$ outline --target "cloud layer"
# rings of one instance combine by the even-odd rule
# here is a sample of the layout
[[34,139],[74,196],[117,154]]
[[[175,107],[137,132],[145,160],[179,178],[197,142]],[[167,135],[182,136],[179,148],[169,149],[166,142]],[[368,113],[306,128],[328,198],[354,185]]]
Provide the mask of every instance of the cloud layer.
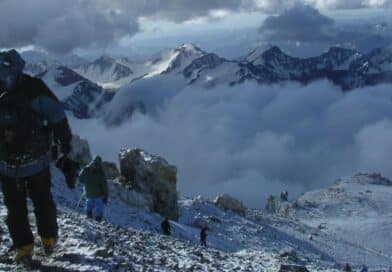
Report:
[[245,84],[231,88],[222,86],[215,89],[207,90],[195,88],[187,88],[177,93],[173,91],[170,95],[160,94],[159,84],[156,88],[143,89],[143,95],[128,95],[132,102],[136,96],[143,100],[152,114],[144,115],[136,114],[131,121],[118,128],[107,129],[98,121],[91,123],[76,120],[72,121],[74,129],[89,140],[94,153],[102,154],[106,159],[117,160],[117,153],[122,148],[140,147],[164,157],[179,168],[179,189],[181,194],[192,196],[198,194],[210,196],[225,192],[237,196],[253,207],[261,207],[269,194],[288,189],[291,195],[297,195],[307,190],[329,185],[337,178],[361,171],[379,171],[388,177],[392,177],[390,162],[392,158],[392,98],[389,85],[363,89],[344,94],[325,80],[305,87],[294,85],[268,87],[251,84]]
[[138,32],[140,19],[147,18],[158,20],[163,19],[179,23],[202,17],[216,19],[231,12],[254,11],[266,14],[271,13],[275,14],[283,12],[288,9],[299,4],[307,4],[320,8],[358,8],[375,7],[390,8],[392,0],[365,0],[361,1],[331,0],[327,1],[311,0],[217,0],[201,1],[185,0],[181,1],[167,0],[135,0],[131,1],[123,0],[106,1],[102,0],[69,0],[65,1],[53,0],[1,0],[0,5],[0,25],[5,26],[0,29],[0,47],[18,47],[32,44],[56,53],[66,53],[76,48],[104,47],[118,41],[125,36],[131,36]]

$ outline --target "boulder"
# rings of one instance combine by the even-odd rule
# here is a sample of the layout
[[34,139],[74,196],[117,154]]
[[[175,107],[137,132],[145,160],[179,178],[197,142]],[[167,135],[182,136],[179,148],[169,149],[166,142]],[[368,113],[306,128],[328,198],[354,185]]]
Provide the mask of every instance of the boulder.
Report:
[[244,204],[240,201],[231,196],[225,194],[223,195],[217,196],[214,201],[214,204],[220,208],[224,210],[229,210],[234,212],[242,216],[245,216],[247,209]]
[[156,212],[173,220],[177,220],[179,212],[177,203],[178,199],[178,196],[176,188],[177,178],[177,170],[175,166],[171,165],[164,159],[150,154],[140,149],[132,149],[127,150],[122,150],[119,155],[120,165],[120,169],[122,184],[139,193],[150,195],[152,199],[153,207],[152,211]]
[[102,165],[103,167],[104,172],[107,179],[113,180],[119,177],[120,177],[120,173],[116,164],[111,162],[104,161]]
[[279,256],[288,260],[289,261],[297,263],[299,260],[297,253],[294,248],[284,248],[286,249],[282,249],[279,253]]
[[77,135],[73,135],[72,140],[72,150],[69,156],[71,159],[79,163],[83,166],[84,165],[88,164],[92,159],[92,157],[88,141],[83,139],[79,136]]
[[268,197],[267,202],[265,207],[265,211],[270,214],[274,214],[280,216],[288,218],[292,217],[295,212],[295,210],[290,202],[283,200],[279,197],[273,196],[272,195]]
[[110,198],[119,200],[131,206],[147,211],[152,211],[154,206],[153,201],[151,195],[147,194],[140,193],[135,191],[130,188],[124,188],[124,182],[121,177],[109,182],[108,183]]

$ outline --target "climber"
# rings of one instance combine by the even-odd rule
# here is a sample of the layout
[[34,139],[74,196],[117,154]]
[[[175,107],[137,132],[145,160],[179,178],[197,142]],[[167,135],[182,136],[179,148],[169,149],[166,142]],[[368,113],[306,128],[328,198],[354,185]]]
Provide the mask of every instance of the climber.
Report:
[[50,189],[51,185],[51,177],[49,169],[50,163],[53,159],[51,153],[52,145],[60,147],[63,158],[71,151],[71,144],[72,134],[62,105],[48,87],[39,79],[28,76],[23,73],[25,62],[15,50],[0,52],[0,178],[5,205],[8,211],[6,222],[11,238],[16,250],[15,263],[27,267],[33,267],[40,264],[37,260],[33,259],[34,251],[34,240],[28,219],[27,196],[32,200],[37,227],[44,253],[48,255],[53,252],[58,238],[57,211]]
[[200,232],[200,240],[201,246],[207,247],[207,227],[203,227]]
[[104,205],[106,205],[108,201],[108,191],[106,177],[103,169],[102,160],[100,156],[96,156],[88,165],[84,167],[80,173],[79,178],[80,182],[84,185],[84,191],[86,198],[86,212],[87,218],[92,218],[95,212],[95,221],[101,222],[103,218],[104,212]]
[[351,267],[348,263],[346,263],[343,268],[343,271],[346,272],[352,272],[353,271]]
[[284,202],[288,201],[288,193],[289,192],[285,191],[281,193],[280,196],[281,201]]
[[362,272],[368,272],[368,267],[367,269],[366,265],[363,265],[361,271]]
[[165,235],[171,235],[171,230],[170,223],[168,217],[164,217],[166,218],[162,221],[161,225],[162,233]]

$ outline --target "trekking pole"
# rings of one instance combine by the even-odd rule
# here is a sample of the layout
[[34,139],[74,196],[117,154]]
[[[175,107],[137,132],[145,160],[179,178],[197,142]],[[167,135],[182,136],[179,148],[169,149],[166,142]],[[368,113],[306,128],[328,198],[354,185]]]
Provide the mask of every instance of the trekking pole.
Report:
[[77,210],[79,210],[80,205],[84,196],[83,192],[80,196],[80,197],[75,208]]

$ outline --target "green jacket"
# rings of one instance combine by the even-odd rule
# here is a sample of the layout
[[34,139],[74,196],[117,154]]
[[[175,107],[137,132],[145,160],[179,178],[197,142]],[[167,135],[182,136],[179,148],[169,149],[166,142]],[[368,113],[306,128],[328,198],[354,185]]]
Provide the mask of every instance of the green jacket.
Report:
[[84,185],[85,194],[86,198],[108,197],[108,190],[106,178],[105,174],[102,167],[102,164],[93,160],[94,161],[84,167],[80,173],[79,178],[80,182]]

